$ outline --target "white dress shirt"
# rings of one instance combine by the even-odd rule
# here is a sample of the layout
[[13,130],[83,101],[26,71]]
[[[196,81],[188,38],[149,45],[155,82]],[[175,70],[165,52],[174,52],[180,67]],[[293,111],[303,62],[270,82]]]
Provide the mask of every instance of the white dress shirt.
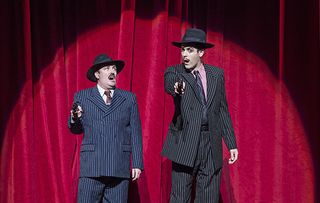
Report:
[[[98,83],[97,86],[98,90],[104,101],[106,103],[107,96],[103,93],[106,91],[106,90],[102,88]],[[112,98],[114,93],[114,89],[111,89],[110,92],[111,99]]]

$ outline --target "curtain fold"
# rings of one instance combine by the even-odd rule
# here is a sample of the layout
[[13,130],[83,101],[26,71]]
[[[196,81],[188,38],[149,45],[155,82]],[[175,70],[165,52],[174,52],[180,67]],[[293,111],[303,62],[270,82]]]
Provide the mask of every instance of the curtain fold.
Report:
[[221,202],[319,202],[319,175],[315,173],[320,170],[319,149],[320,145],[319,132],[319,62],[319,0],[296,1],[261,1],[247,0],[243,1],[205,0],[130,0],[56,1],[25,0],[17,2],[5,0],[0,7],[0,26],[4,29],[0,34],[0,58],[2,65],[0,72],[1,153],[0,157],[0,202],[76,202],[79,167],[79,150],[83,136],[71,134],[66,126],[75,91],[96,85],[86,79],[86,73],[97,54],[106,53],[114,59],[123,59],[126,64],[118,79],[118,87],[136,93],[142,124],[145,169],[139,181],[130,184],[129,202],[168,203],[171,184],[171,162],[159,155],[173,114],[173,102],[171,97],[164,92],[163,74],[167,66],[180,63],[180,50],[171,45],[171,41],[179,41],[188,26],[206,30],[208,41],[215,44],[214,48],[206,50],[204,62],[224,69],[229,107],[239,147],[239,161],[234,165],[227,165],[228,153],[225,147],[221,186]]

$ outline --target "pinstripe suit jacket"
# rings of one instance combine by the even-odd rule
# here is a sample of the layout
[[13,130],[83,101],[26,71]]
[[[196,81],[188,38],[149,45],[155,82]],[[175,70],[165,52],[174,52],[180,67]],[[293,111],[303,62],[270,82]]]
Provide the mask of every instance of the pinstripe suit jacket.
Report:
[[[169,127],[166,139],[162,151],[162,155],[177,163],[192,167],[194,165],[197,153],[200,133],[202,110],[201,100],[195,79],[191,72],[187,72],[184,65],[180,64],[175,66],[167,68],[164,78],[165,78],[165,89],[168,94],[172,95],[175,105],[175,111],[172,122]],[[216,170],[222,168],[222,137],[228,149],[237,148],[236,141],[226,99],[224,80],[224,73],[222,69],[211,66],[205,64],[204,66],[207,78],[207,99],[208,119],[210,135],[210,141],[213,154],[214,165]],[[179,77],[186,83],[185,92],[182,96],[178,95],[174,92],[174,83],[178,81]]]
[[109,176],[125,178],[130,178],[130,159],[132,154],[132,167],[143,169],[142,150],[142,143],[141,126],[136,98],[134,94],[120,89],[115,89],[112,100],[111,105],[107,106],[99,93],[97,86],[80,91],[75,94],[74,101],[79,102],[84,112],[79,122],[75,123],[71,123],[69,118],[69,127],[72,132],[78,134],[83,132],[84,135],[80,151],[80,177],[90,177]]

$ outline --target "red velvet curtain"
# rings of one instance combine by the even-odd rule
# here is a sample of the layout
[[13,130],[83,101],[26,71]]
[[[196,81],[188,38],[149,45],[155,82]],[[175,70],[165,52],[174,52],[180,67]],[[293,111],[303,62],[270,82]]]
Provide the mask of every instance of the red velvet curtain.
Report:
[[[180,62],[180,51],[171,45],[171,41],[178,41],[187,27],[196,27],[206,30],[208,41],[216,44],[215,48],[207,50],[204,61],[225,69],[227,96],[240,152],[239,160],[234,166],[224,165],[221,186],[221,202],[319,202],[320,178],[316,172],[320,170],[319,157],[319,83],[320,79],[319,68],[319,0],[291,1],[278,0],[262,1],[253,0],[235,1],[213,0],[131,0],[55,1],[27,0],[17,1],[3,0],[0,9],[0,62],[0,89],[1,93],[0,108],[1,117],[0,202],[75,202],[79,169],[79,148],[82,138],[70,133],[67,127],[67,120],[75,91],[95,85],[84,76],[96,55],[103,52],[116,59],[125,59],[126,66],[119,76],[119,87],[134,92],[137,96],[142,123],[145,171],[139,181],[130,185],[129,202],[168,202],[171,182],[171,163],[159,155],[173,111],[173,100],[163,91],[163,74],[166,67]],[[225,161],[229,154],[225,151]]]

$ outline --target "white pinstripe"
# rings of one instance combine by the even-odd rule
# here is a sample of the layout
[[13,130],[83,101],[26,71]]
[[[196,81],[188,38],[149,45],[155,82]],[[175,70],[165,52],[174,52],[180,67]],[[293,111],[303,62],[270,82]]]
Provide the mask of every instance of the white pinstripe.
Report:
[[[165,73],[165,89],[168,94],[172,95],[175,105],[175,113],[171,122],[163,148],[162,155],[173,161],[171,202],[189,202],[190,200],[192,178],[197,172],[197,189],[196,202],[218,202],[220,182],[220,174],[222,166],[222,138],[229,150],[237,148],[236,141],[228,108],[225,92],[224,75],[223,70],[209,65],[204,64],[207,78],[207,102],[209,131],[205,142],[207,146],[201,144],[203,141],[200,135],[202,112],[202,107],[201,98],[197,89],[196,82],[192,74],[187,71],[182,64],[168,68]],[[174,90],[174,84],[181,79],[185,82],[185,91],[183,95],[177,95]],[[203,154],[207,155],[207,162],[202,164],[202,158],[198,154]]]
[[[187,72],[182,64],[168,68],[165,73],[165,90],[173,97],[175,104],[175,113],[172,122],[169,127],[168,133],[162,151],[162,155],[177,163],[192,167],[193,167],[196,158],[197,150],[197,145],[194,144],[199,142],[199,135],[201,124],[202,108],[200,96],[198,95],[194,78],[191,73]],[[210,135],[210,142],[214,155],[213,159],[216,170],[222,167],[222,137],[228,149],[237,148],[236,141],[229,112],[225,94],[224,77],[223,70],[212,66],[204,65],[207,76],[207,81],[208,99],[207,103],[208,113],[208,119]],[[182,96],[176,95],[173,87],[178,78],[182,78],[186,82],[185,92]]]
[[[130,178],[130,157],[132,157],[132,167],[143,169],[142,148],[142,140],[140,119],[135,96],[132,93],[118,89],[115,89],[112,100],[110,105],[106,105],[98,91],[97,86],[80,91],[75,94],[74,101],[80,103],[83,113],[81,120],[75,123],[71,123],[69,117],[69,127],[72,132],[78,134],[83,132],[84,135],[80,151],[80,177],[116,177],[126,179]],[[79,187],[79,191],[99,187],[94,184],[92,180],[81,179],[93,184],[88,186],[80,182]],[[121,194],[127,193],[128,187],[121,187],[125,190]],[[117,199],[112,201],[118,202],[119,198],[115,196]],[[80,198],[86,198],[86,195],[82,195]],[[93,193],[88,196],[95,194]]]

